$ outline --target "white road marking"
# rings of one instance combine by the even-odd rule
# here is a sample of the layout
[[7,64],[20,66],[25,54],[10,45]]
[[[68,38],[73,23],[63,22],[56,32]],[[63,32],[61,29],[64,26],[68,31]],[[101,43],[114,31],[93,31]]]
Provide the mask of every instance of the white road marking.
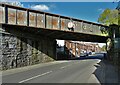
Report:
[[50,71],[36,76],[34,76],[32,77],[21,81],[17,83],[22,83],[36,78],[43,76],[52,72],[53,71]]
[[64,66],[59,69],[63,69],[67,66]]
[[71,65],[67,65],[59,68],[62,69],[63,69]]

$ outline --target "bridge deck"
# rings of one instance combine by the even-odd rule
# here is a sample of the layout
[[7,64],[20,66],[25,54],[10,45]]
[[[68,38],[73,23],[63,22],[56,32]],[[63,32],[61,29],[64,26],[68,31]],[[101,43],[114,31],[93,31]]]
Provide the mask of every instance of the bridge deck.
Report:
[[[108,27],[103,25],[91,22],[86,21],[73,18],[69,17],[63,16],[58,15],[44,12],[28,9],[20,7],[13,6],[4,4],[1,4],[0,7],[0,23],[2,23],[2,26],[8,28],[15,28],[15,29],[19,30],[23,30],[23,29],[29,32],[31,32],[35,34],[40,35],[48,36],[52,38],[59,39],[72,40],[76,40],[92,42],[106,42],[106,40],[108,37],[107,35],[103,35],[101,29],[107,29]],[[71,20],[75,25],[74,29],[68,29],[68,24]],[[16,29],[18,28],[20,28],[20,29]]]

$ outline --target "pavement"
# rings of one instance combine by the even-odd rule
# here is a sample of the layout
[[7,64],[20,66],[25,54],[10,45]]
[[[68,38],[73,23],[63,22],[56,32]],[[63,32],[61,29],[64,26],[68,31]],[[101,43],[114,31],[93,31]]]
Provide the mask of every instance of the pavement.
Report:
[[5,83],[99,83],[97,84],[101,85],[101,83],[118,83],[119,78],[118,75],[117,68],[115,67],[107,61],[105,60],[98,59],[94,59],[90,58],[91,59],[75,60],[71,60],[57,61],[44,64],[40,64],[26,67],[20,68],[4,71],[2,74],[2,82]]

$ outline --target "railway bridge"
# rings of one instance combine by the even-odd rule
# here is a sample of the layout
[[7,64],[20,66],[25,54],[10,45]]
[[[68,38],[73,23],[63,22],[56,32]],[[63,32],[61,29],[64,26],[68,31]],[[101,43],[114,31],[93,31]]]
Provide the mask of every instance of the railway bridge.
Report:
[[57,59],[56,54],[56,39],[68,40],[79,41],[94,42],[105,43],[109,36],[106,34],[104,34],[104,30],[108,29],[108,27],[101,24],[91,22],[78,19],[70,17],[44,12],[30,9],[14,6],[9,5],[5,4],[0,4],[0,40],[1,44],[0,48],[2,52],[2,56],[0,60],[3,60],[1,61],[2,67],[0,68],[5,70],[7,69],[25,66],[51,61]]

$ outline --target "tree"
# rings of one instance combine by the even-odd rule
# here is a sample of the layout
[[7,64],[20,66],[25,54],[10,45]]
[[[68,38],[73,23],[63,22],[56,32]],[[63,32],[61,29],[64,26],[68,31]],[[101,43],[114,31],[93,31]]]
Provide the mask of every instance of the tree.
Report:
[[[113,25],[118,25],[118,21],[120,20],[120,15],[118,13],[120,12],[116,9],[108,9],[108,8],[104,10],[102,14],[101,13],[98,19],[98,22],[108,26],[115,24]],[[110,37],[111,35],[112,37],[113,33],[111,29],[107,29],[109,30],[101,30],[103,34],[104,33],[107,34],[108,33]]]
[[[117,58],[115,57],[114,56],[115,52],[114,54],[115,51],[114,47],[115,45],[115,38],[114,40],[115,36],[113,35],[120,35],[117,33],[120,33],[116,31],[118,27],[119,23],[118,22],[120,19],[120,15],[118,13],[120,12],[116,9],[112,9],[114,10],[109,9],[105,9],[103,13],[101,14],[100,15],[98,19],[98,23],[99,22],[110,27],[108,29],[107,31],[109,35],[110,38],[107,40],[107,44],[108,42],[109,44],[107,47],[110,49],[107,49],[108,57],[109,60],[113,60],[113,57],[114,58]],[[115,61],[116,59],[114,59]]]
[[101,13],[98,19],[98,22],[108,26],[112,24],[114,24],[118,25],[118,10],[115,9],[113,10],[107,8],[107,10],[106,8],[102,14]]

